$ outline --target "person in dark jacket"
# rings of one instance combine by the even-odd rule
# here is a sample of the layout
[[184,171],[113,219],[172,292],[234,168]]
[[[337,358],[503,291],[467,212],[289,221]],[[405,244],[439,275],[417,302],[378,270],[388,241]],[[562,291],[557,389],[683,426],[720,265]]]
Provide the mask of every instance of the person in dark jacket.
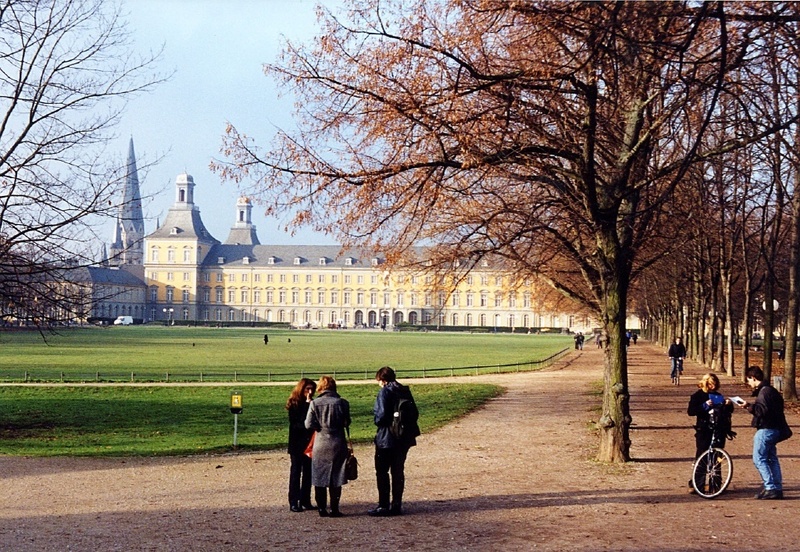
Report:
[[[351,423],[349,403],[338,395],[335,379],[329,376],[321,376],[317,386],[318,396],[311,402],[305,422],[305,428],[317,431],[312,450],[312,483],[315,488],[315,498],[320,517],[341,517],[340,504],[342,488],[347,482],[345,464],[349,454],[348,441],[345,432]],[[331,510],[327,511],[327,495],[329,489]]]
[[394,516],[402,514],[402,504],[405,482],[404,466],[410,446],[416,446],[416,439],[412,436],[401,442],[390,431],[395,413],[395,406],[401,397],[412,398],[410,390],[396,381],[396,374],[392,368],[385,366],[378,370],[375,377],[380,387],[374,406],[374,422],[377,427],[375,441],[375,455],[374,459],[379,500],[377,507],[368,511],[369,516]]
[[683,372],[683,361],[687,354],[686,349],[682,342],[680,337],[676,337],[674,341],[670,346],[668,350],[668,355],[671,360],[671,378],[674,378]]
[[[696,417],[695,431],[696,449],[695,460],[701,456],[713,443],[715,447],[724,448],[730,426],[730,417],[733,410],[733,406],[730,400],[724,398],[720,391],[720,380],[714,373],[708,373],[703,376],[698,383],[698,389],[690,398],[687,410],[687,415]],[[710,419],[712,412],[716,416],[718,421],[712,430]],[[698,476],[702,479],[706,474],[698,472]],[[689,487],[693,489],[692,482],[689,480]]]
[[776,444],[780,441],[782,430],[788,427],[785,417],[783,398],[779,392],[769,385],[766,381],[762,370],[756,366],[751,366],[745,372],[746,382],[753,390],[753,396],[757,398],[753,403],[745,402],[741,406],[749,411],[753,416],[751,425],[757,429],[753,442],[753,461],[763,481],[763,487],[755,498],[760,499],[783,499],[781,470],[777,454]]
[[289,420],[288,449],[291,464],[290,469],[288,498],[291,511],[296,512],[301,512],[305,509],[315,509],[311,503],[311,458],[305,455],[305,450],[308,445],[313,434],[312,430],[306,429],[305,422],[310,404],[317,386],[315,382],[307,378],[302,378],[293,389],[286,404]]

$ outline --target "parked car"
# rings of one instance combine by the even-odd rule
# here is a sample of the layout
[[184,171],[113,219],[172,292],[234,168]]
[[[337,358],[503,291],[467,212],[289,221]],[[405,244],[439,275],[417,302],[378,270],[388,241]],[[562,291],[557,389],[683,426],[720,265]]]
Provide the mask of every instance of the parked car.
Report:
[[133,323],[133,318],[130,316],[119,316],[114,320],[113,324],[116,325],[132,325]]

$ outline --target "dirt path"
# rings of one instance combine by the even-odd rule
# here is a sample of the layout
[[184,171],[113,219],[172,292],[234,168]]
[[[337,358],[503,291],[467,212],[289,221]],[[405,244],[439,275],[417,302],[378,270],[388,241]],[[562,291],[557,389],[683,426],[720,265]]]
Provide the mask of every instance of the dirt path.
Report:
[[[708,502],[686,493],[694,443],[685,407],[700,370],[687,362],[684,386],[671,386],[664,352],[641,341],[630,349],[634,462],[621,466],[600,465],[592,460],[597,444],[588,422],[597,418],[597,399],[590,390],[601,381],[602,355],[594,348],[574,353],[546,372],[487,377],[507,387],[507,393],[461,421],[421,438],[407,461],[406,517],[373,519],[364,514],[376,499],[370,447],[357,447],[362,476],[343,490],[343,519],[321,519],[313,512],[291,513],[286,503],[287,454],[280,452],[170,459],[37,459],[0,457],[0,550],[43,551],[223,550],[232,551],[327,550],[703,550],[715,545],[734,550],[796,550],[792,520],[800,493],[796,480],[800,437],[779,445],[787,501],[757,501],[752,498],[760,483],[749,456],[752,437],[748,415],[738,410],[733,422],[739,438],[728,446],[735,463],[733,488],[719,498]],[[746,393],[723,376],[725,394]],[[790,424],[800,428],[800,422],[790,416]]]

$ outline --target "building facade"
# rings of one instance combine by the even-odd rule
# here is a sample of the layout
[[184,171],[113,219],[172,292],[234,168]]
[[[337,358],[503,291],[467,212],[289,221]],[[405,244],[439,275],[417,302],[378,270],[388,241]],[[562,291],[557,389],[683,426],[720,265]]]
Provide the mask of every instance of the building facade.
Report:
[[181,320],[212,324],[274,322],[287,323],[297,327],[390,327],[405,324],[430,326],[499,328],[523,331],[542,328],[587,331],[593,324],[584,316],[539,310],[536,300],[536,290],[530,281],[520,281],[512,274],[486,262],[465,275],[456,273],[435,275],[425,271],[390,271],[381,256],[354,250],[344,251],[338,246],[307,246],[261,245],[251,219],[252,205],[248,198],[238,199],[229,236],[224,243],[214,238],[205,227],[194,199],[194,180],[189,174],[181,174],[176,179],[174,203],[162,225],[144,239],[144,280],[147,287],[145,321]]

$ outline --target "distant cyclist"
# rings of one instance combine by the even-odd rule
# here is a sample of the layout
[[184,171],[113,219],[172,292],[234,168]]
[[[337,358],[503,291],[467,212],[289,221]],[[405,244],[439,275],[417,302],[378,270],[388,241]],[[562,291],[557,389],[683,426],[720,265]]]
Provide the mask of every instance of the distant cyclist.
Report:
[[669,346],[668,355],[671,360],[671,377],[673,380],[681,375],[683,368],[683,361],[686,356],[686,349],[682,342],[680,337],[676,337],[670,347]]

